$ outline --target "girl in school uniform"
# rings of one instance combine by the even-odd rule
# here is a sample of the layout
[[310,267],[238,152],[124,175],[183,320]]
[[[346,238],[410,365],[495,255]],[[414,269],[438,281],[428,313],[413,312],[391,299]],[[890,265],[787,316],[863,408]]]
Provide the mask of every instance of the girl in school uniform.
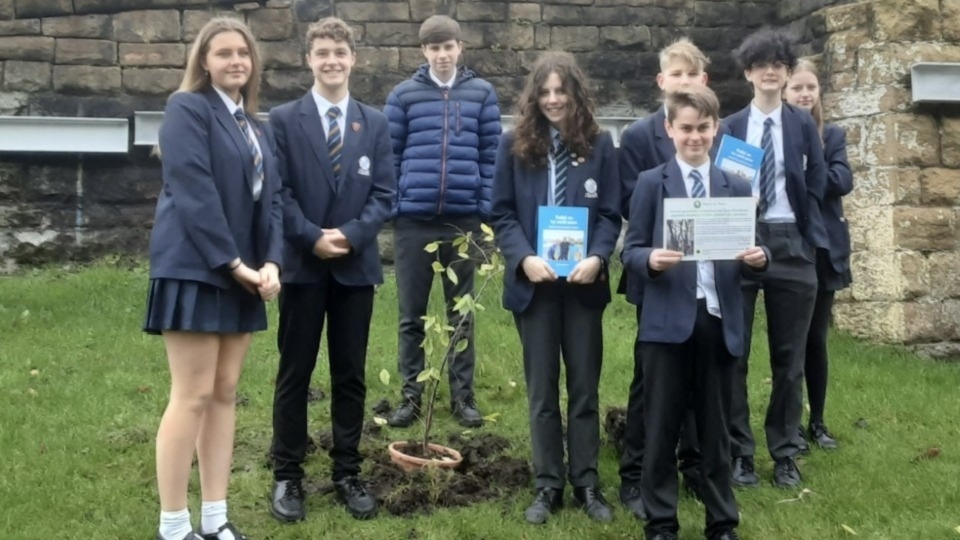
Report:
[[[568,53],[547,52],[540,56],[530,72],[518,102],[515,129],[501,136],[494,174],[492,218],[497,242],[505,259],[503,306],[513,312],[521,340],[528,396],[536,495],[533,504],[524,512],[527,522],[541,524],[562,505],[563,491],[567,478],[573,487],[573,504],[583,507],[591,519],[608,522],[613,515],[600,490],[597,469],[599,446],[598,387],[602,356],[602,314],[610,298],[607,262],[614,249],[621,225],[617,163],[611,135],[601,131],[593,115],[593,106],[584,75]],[[587,242],[582,257],[567,277],[559,277],[544,255],[538,255],[538,208],[549,206],[587,207]],[[566,368],[568,404],[566,444],[569,461],[566,475],[564,464],[564,438],[559,399],[560,355]]]
[[810,411],[808,430],[811,440],[823,449],[836,449],[839,445],[824,423],[824,413],[828,376],[827,339],[835,292],[849,286],[852,280],[849,262],[851,247],[848,225],[844,217],[841,197],[851,192],[853,187],[852,173],[847,159],[845,133],[840,126],[824,123],[819,82],[815,65],[803,59],[797,65],[783,91],[785,102],[810,111],[819,129],[822,138],[827,168],[827,184],[821,208],[823,220],[829,242],[828,250],[818,250],[816,263],[818,283],[818,292],[806,346],[805,375]]
[[[233,450],[236,388],[252,333],[267,328],[264,302],[274,299],[280,291],[279,277],[282,248],[282,212],[273,138],[256,119],[261,67],[254,37],[242,22],[217,17],[203,27],[192,46],[181,85],[168,101],[159,137],[163,181],[150,242],[150,281],[144,331],[163,336],[171,375],[170,399],[159,427],[156,444],[156,462],[161,515],[157,540],[239,540],[246,537],[227,519],[226,497]],[[187,505],[187,487],[195,448],[198,459],[203,506],[198,535],[193,532]]]

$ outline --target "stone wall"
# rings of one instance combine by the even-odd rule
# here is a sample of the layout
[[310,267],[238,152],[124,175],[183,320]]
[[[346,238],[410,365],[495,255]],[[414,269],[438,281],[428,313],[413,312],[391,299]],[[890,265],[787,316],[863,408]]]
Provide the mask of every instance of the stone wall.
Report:
[[960,342],[960,208],[960,109],[956,105],[912,104],[910,86],[910,66],[917,62],[960,62],[960,0],[879,0],[830,8],[818,13],[813,24],[826,37],[821,62],[828,79],[824,104],[830,116],[847,129],[849,158],[854,171],[855,189],[844,201],[853,240],[852,266],[855,280],[853,287],[840,296],[835,312],[838,326],[855,334],[883,341],[920,344],[919,349],[938,354],[957,354],[950,342]]

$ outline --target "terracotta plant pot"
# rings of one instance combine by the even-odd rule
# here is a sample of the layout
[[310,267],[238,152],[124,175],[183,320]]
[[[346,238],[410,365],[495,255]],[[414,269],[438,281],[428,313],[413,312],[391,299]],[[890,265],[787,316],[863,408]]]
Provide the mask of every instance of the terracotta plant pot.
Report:
[[410,472],[432,467],[454,469],[458,468],[462,463],[462,456],[457,450],[428,442],[428,448],[442,457],[440,458],[422,458],[406,454],[404,450],[411,444],[406,441],[397,441],[391,443],[388,447],[392,462],[396,464],[406,472]]

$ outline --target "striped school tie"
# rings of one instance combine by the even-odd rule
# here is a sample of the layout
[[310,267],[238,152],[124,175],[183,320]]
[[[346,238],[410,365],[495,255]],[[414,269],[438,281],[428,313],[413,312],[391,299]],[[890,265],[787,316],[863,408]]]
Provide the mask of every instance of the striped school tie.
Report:
[[761,216],[765,215],[768,208],[774,205],[776,201],[775,180],[775,151],[773,143],[771,130],[773,123],[773,118],[767,118],[764,122],[764,127],[761,140],[761,147],[764,152],[761,164],[759,184],[760,192],[759,211]]
[[249,125],[247,118],[242,109],[237,109],[234,116],[243,134],[253,161],[254,169],[254,184],[253,191],[254,199],[258,201],[264,177],[264,171],[262,155],[253,139],[253,133]]
[[567,174],[570,163],[570,152],[561,141],[558,134],[554,140],[554,178],[555,182],[554,201],[554,206],[563,206],[566,201],[566,186]]
[[341,163],[342,137],[337,120],[340,114],[339,107],[331,107],[326,114],[328,118],[328,135],[327,139],[328,151],[330,160],[335,178],[339,181],[341,168]]
[[691,193],[691,198],[702,198],[707,197],[705,187],[702,180],[702,175],[698,170],[694,169],[690,173],[689,175],[693,182]]

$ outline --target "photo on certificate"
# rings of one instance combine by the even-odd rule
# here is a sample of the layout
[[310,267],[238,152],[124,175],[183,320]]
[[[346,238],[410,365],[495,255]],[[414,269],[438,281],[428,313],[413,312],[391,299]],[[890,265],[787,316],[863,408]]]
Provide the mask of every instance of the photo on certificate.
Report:
[[669,250],[681,252],[685,256],[689,256],[694,254],[694,237],[695,219],[672,219],[666,221],[666,235],[665,248]]
[[731,260],[740,252],[755,245],[756,219],[756,203],[753,197],[721,197],[717,198],[668,198],[664,200],[663,225],[663,247],[683,253],[683,260],[688,261]]

